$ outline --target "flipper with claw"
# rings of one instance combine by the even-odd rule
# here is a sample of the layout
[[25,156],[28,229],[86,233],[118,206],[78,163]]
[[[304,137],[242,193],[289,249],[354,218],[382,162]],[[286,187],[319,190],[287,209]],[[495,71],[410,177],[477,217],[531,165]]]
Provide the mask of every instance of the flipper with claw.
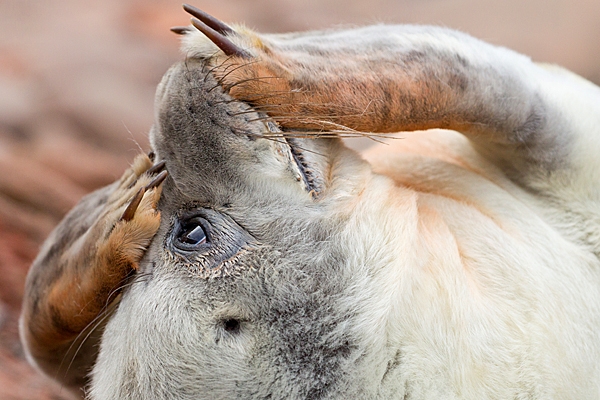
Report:
[[[385,133],[443,128],[462,132],[481,154],[495,164],[520,185],[558,197],[567,204],[575,200],[568,193],[579,193],[582,187],[592,187],[586,179],[573,180],[573,176],[595,176],[590,172],[599,169],[598,157],[587,149],[597,148],[597,134],[588,126],[598,126],[598,105],[591,93],[598,89],[583,80],[559,68],[536,64],[526,57],[506,49],[485,43],[462,33],[439,27],[400,25],[378,25],[346,30],[342,29],[282,35],[259,34],[240,26],[222,27],[200,11],[187,6],[185,10],[203,22],[203,26],[196,22],[186,31],[182,41],[184,54],[189,58],[201,58],[207,62],[222,88],[235,99],[246,102],[276,121],[286,131],[319,137],[328,132],[336,135]],[[594,190],[587,190],[579,199],[593,202],[598,196]],[[563,104],[557,99],[576,99]]]
[[150,156],[140,155],[135,160],[132,167],[117,182],[86,197],[76,206],[55,230],[31,268],[27,281],[25,298],[21,323],[21,334],[29,356],[40,368],[69,387],[82,387],[95,351],[76,352],[81,343],[74,344],[100,320],[101,314],[107,311],[138,266],[160,223],[160,214],[156,209],[161,191],[161,185],[168,175],[163,161],[153,166]]

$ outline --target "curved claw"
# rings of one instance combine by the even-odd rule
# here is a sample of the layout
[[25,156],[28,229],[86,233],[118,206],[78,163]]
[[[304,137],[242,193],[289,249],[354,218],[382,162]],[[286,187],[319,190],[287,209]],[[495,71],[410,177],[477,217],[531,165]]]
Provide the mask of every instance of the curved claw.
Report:
[[[149,183],[145,187],[141,187],[136,193],[123,213],[119,221],[129,221],[133,219],[136,211],[140,204],[146,191],[153,189],[159,186],[165,180],[168,175],[168,171],[162,171]],[[164,162],[162,162],[153,167],[153,168],[157,167],[164,168]],[[149,170],[145,173],[147,173],[151,170]]]
[[175,33],[179,35],[184,35],[192,31],[193,30],[189,27],[177,26],[175,27],[171,27],[170,30]]
[[165,161],[162,161],[154,165],[145,172],[146,174],[151,175],[158,173],[164,170],[166,163],[165,165]]
[[190,14],[198,19],[217,32],[222,34],[226,34],[235,33],[235,31],[231,28],[221,21],[199,9],[187,4],[183,4],[183,9]]
[[[146,185],[145,190],[150,190],[157,187],[165,180],[168,175],[168,171],[163,171],[157,175],[150,183]],[[161,166],[164,168],[164,165]],[[156,165],[160,165],[160,163]]]
[[146,188],[142,186],[134,196],[120,218],[120,221],[128,221],[132,220],[139,205],[144,195]]
[[[161,161],[150,168],[144,172],[144,173],[148,175],[152,175],[157,174],[164,170],[166,165],[164,161]],[[131,183],[127,188],[131,188],[136,185],[137,181],[137,179]],[[154,157],[154,153],[150,153],[148,156],[152,161]],[[152,155],[152,157],[149,156]]]
[[215,30],[200,20],[192,17],[191,21],[193,26],[199,30],[228,56],[238,56],[244,58],[251,58],[251,55],[242,49],[237,46],[221,33]]

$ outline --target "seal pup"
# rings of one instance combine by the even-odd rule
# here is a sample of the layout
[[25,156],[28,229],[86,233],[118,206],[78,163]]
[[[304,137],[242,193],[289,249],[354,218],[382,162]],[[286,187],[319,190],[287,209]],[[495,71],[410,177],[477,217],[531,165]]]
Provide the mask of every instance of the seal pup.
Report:
[[[85,387],[88,399],[156,398],[167,399],[493,399],[594,399],[600,397],[600,95],[596,86],[558,67],[535,64],[526,57],[457,32],[437,27],[380,25],[354,29],[270,35],[227,25],[190,6],[184,6],[193,15],[192,26],[173,29],[183,35],[184,60],[168,70],[156,92],[156,121],[150,135],[153,156],[140,155],[119,181],[84,198],[48,238],[28,276],[21,326],[22,338],[32,363],[70,388]],[[345,147],[339,137],[418,131],[362,156]]]

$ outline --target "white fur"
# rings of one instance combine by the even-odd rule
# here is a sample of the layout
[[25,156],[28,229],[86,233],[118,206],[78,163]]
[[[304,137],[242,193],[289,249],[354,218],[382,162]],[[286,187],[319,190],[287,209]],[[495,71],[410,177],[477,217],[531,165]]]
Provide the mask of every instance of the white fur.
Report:
[[[516,76],[522,86],[515,90],[517,102],[535,93],[547,106],[548,125],[539,133],[553,139],[562,136],[570,148],[551,173],[532,172],[519,181],[510,178],[499,162],[482,156],[489,150],[503,160],[519,157],[498,137],[469,136],[477,145],[454,131],[416,132],[386,150],[378,149],[360,161],[347,149],[338,149],[328,193],[312,211],[305,211],[307,226],[319,211],[346,222],[332,240],[348,256],[340,274],[350,276],[344,299],[335,305],[353,310],[356,318],[340,329],[359,337],[363,356],[349,370],[358,377],[350,396],[380,398],[441,399],[600,399],[600,127],[600,89],[555,67],[541,67],[508,50],[495,48],[457,33],[437,29],[395,32],[397,28],[382,26],[330,34],[324,47],[360,46],[383,37],[399,46],[435,48],[449,54],[458,53],[477,66],[494,70],[494,77]],[[123,376],[133,367],[143,387],[151,378],[163,397],[178,398],[183,386],[198,394],[206,387],[215,388],[207,398],[226,398],[228,379],[251,374],[237,360],[246,356],[256,338],[246,334],[230,339],[220,350],[210,344],[214,339],[206,310],[184,304],[190,297],[201,303],[192,280],[173,278],[163,272],[147,288],[133,287],[107,328],[94,374],[93,399],[118,398],[122,393]],[[208,57],[218,50],[200,34],[185,36],[185,55]],[[288,177],[288,157],[268,157],[273,185]],[[272,36],[262,38],[268,43],[291,43],[321,36],[317,33],[304,36]],[[400,364],[384,377],[392,359]],[[520,112],[518,105],[507,102],[504,107]],[[288,393],[278,393],[278,397],[295,396],[291,385]],[[172,364],[156,364],[157,360],[172,360]],[[296,188],[291,186],[285,192],[294,196]],[[441,153],[431,149],[434,144],[444,149]],[[251,49],[251,41],[237,40]],[[195,380],[180,380],[191,374]]]

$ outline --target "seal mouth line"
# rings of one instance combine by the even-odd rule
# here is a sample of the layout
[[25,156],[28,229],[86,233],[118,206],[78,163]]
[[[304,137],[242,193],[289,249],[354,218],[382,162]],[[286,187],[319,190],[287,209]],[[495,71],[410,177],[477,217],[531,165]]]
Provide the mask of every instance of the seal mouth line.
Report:
[[267,121],[266,126],[270,133],[275,134],[283,139],[280,143],[285,143],[293,160],[300,178],[304,184],[304,188],[314,199],[318,196],[320,189],[319,181],[316,177],[314,170],[311,166],[311,164],[307,162],[305,153],[312,151],[303,149],[301,142],[299,139],[286,136],[273,121]]
[[313,171],[308,164],[305,159],[304,152],[300,148],[296,142],[296,139],[288,138],[284,137],[284,139],[288,145],[290,149],[293,159],[297,166],[305,186],[307,192],[312,193],[317,193],[318,191],[315,182],[314,175]]

